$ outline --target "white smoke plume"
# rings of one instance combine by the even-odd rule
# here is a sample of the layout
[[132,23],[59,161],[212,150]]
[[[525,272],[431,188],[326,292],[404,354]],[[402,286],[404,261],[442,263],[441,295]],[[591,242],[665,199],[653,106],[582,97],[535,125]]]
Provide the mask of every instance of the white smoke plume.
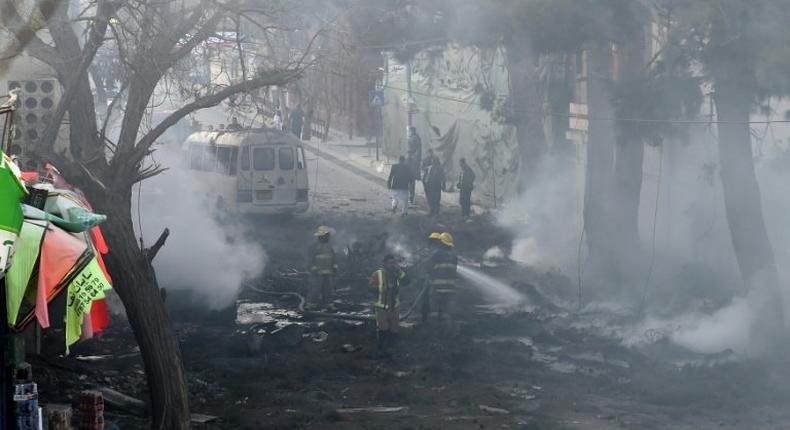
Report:
[[581,212],[581,196],[578,192],[577,174],[570,168],[569,163],[549,155],[534,178],[537,180],[520,196],[508,205],[499,218],[500,223],[515,232],[515,237],[509,256],[513,261],[539,269],[561,269],[572,273],[576,263],[576,257],[580,232]]
[[[239,222],[219,223],[213,216],[215,202],[205,197],[191,171],[184,167],[177,149],[168,147],[155,152],[156,160],[170,170],[142,183],[140,192],[139,211],[135,207],[135,218],[139,212],[139,222],[134,228],[141,230],[149,247],[165,227],[170,228],[170,235],[165,246],[153,261],[160,286],[169,289],[187,289],[213,309],[220,309],[233,303],[241,289],[244,281],[260,275],[264,270],[267,260],[266,252],[251,236],[247,228]],[[133,194],[133,205],[137,205],[138,194]]]

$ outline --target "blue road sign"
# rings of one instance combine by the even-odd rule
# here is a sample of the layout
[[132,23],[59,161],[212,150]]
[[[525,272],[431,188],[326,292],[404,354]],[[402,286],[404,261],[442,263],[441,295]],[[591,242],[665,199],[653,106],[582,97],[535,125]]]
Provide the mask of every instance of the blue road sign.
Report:
[[380,90],[370,90],[369,93],[369,107],[382,107],[385,103],[384,92]]

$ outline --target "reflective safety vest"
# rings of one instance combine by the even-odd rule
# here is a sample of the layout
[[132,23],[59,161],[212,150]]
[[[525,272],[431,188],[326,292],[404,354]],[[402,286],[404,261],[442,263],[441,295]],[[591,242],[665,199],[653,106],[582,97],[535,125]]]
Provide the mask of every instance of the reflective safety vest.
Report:
[[440,249],[434,253],[429,262],[428,268],[429,274],[429,283],[435,292],[444,293],[451,293],[455,292],[457,273],[457,255],[452,250]]
[[377,299],[373,304],[374,307],[382,309],[396,309],[400,306],[399,295],[399,290],[402,283],[406,277],[406,273],[400,269],[395,279],[390,279],[389,275],[386,270],[382,268],[373,273],[373,280],[374,284],[377,288]]
[[330,243],[326,242],[319,242],[316,243],[312,253],[312,261],[310,269],[313,274],[324,275],[334,275],[336,267],[335,262],[335,253]]

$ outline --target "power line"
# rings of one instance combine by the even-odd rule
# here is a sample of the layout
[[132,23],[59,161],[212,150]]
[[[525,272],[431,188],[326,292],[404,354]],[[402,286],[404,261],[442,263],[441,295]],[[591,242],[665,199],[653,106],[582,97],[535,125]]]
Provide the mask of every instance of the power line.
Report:
[[[709,125],[714,124],[737,125],[750,125],[790,123],[790,120],[776,120],[742,121],[710,120],[681,120],[661,119],[639,118],[597,117],[579,114],[542,111],[514,110],[514,112],[528,114],[538,114],[555,117],[582,119],[590,121],[605,121],[653,123],[666,123],[686,125]],[[431,94],[412,90],[411,93],[430,98],[440,99],[468,105],[480,106],[480,102],[474,102],[453,97],[436,94]],[[392,86],[384,84],[380,87],[408,93],[407,89]]]
[[[790,119],[777,120],[738,121],[716,120],[709,119],[705,120],[682,120],[626,117],[600,117],[569,113],[545,111],[513,110],[513,112],[531,115],[539,115],[570,119],[581,119],[589,121],[612,122],[653,123],[659,123],[685,125],[703,125],[708,126],[716,124],[727,125],[759,125],[782,124],[790,123]],[[471,101],[449,96],[438,94],[432,94],[412,89],[411,94],[428,98],[444,100],[466,105],[471,106],[482,107],[479,101]],[[330,74],[339,77],[352,77],[347,74],[339,72],[332,72],[315,68],[310,70],[317,73]],[[383,88],[401,92],[408,95],[408,89],[380,83],[379,88]],[[496,97],[506,97],[508,96],[500,94]]]

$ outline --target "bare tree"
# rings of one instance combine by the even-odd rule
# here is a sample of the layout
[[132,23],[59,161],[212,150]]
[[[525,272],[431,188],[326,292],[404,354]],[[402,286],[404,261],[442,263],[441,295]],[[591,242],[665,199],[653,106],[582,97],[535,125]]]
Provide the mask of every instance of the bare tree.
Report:
[[[45,0],[32,7],[22,1],[0,1],[0,15],[6,31],[14,36],[17,53],[24,52],[51,66],[64,91],[40,145],[26,149],[54,162],[68,178],[87,194],[96,211],[107,214],[106,237],[112,250],[107,259],[116,290],[123,302],[143,357],[150,391],[153,416],[152,429],[189,429],[189,409],[185,377],[179,347],[156,284],[151,263],[154,252],[146,252],[135,238],[131,214],[132,185],[163,171],[163,166],[145,162],[154,144],[170,127],[196,110],[215,106],[229,98],[241,99],[244,94],[265,86],[282,85],[298,78],[305,68],[304,55],[294,61],[248,71],[242,49],[236,52],[245,70],[240,78],[221,83],[208,81],[200,85],[193,83],[189,100],[149,130],[142,126],[156,89],[179,77],[175,71],[180,63],[193,61],[198,48],[226,28],[228,18],[253,22],[265,31],[277,31],[278,12],[266,2],[253,3],[212,1],[97,0],[72,17],[69,1]],[[120,91],[109,106],[103,122],[97,117],[89,72],[100,49],[108,51],[120,61]],[[57,154],[53,148],[64,118],[68,118],[69,149]],[[116,140],[110,144],[106,130],[111,118],[117,118],[120,125]],[[84,33],[76,31],[75,21],[84,26]]]

